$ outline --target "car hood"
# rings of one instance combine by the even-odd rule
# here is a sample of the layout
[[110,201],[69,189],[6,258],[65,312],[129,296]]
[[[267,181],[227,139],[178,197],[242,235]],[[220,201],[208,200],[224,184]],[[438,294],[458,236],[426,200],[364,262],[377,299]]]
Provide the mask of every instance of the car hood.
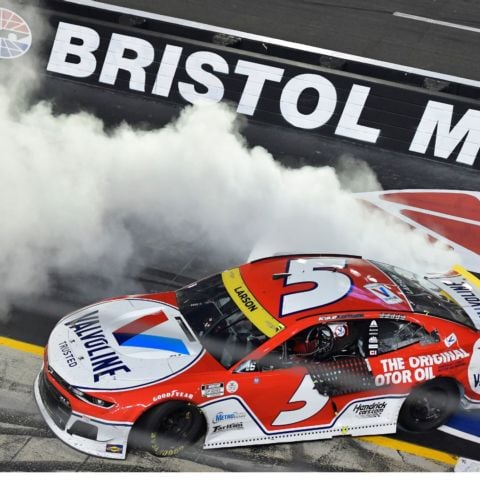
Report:
[[103,302],[90,306],[64,317],[55,327],[48,342],[48,362],[50,367],[67,383],[78,388],[89,390],[119,390],[133,388],[162,381],[172,377],[189,368],[200,359],[204,352],[203,348],[177,308],[164,302],[147,299],[126,297],[126,298]]

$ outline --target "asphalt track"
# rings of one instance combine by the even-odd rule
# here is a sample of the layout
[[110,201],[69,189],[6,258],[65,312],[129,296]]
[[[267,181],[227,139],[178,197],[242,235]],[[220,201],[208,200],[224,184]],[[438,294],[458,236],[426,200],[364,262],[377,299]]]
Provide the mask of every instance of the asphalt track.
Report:
[[[342,52],[476,80],[480,80],[480,65],[477,60],[480,47],[480,3],[468,0],[385,0],[381,1],[361,0],[242,0],[164,0],[157,2],[150,0],[104,0],[105,2],[243,31]],[[456,25],[448,26],[392,15],[396,12],[404,13]],[[460,28],[469,26],[472,30]]]
[[[439,8],[436,1],[384,1],[377,7],[364,0],[331,2],[290,0],[237,1],[231,0],[205,0],[201,2],[185,0],[164,0],[157,2],[142,0],[117,0],[113,3],[189,19],[297,42],[474,79],[480,79],[480,66],[475,60],[480,42],[480,33],[452,27],[446,27],[393,16],[393,12],[397,11],[480,28],[480,5],[464,1],[444,1]],[[346,143],[339,144],[304,132],[282,131],[264,125],[250,124],[244,130],[250,144],[263,144],[283,162],[291,166],[328,164],[336,165],[344,154],[366,160],[377,174],[384,188],[435,188],[480,190],[480,174],[469,169],[381,151]],[[104,296],[123,293],[122,288],[112,291],[112,284],[108,279],[61,278],[47,296],[19,302],[6,320],[0,323],[0,335],[39,345],[44,344],[52,327],[62,315],[75,308]],[[133,281],[144,291],[172,289],[193,278],[218,270],[220,266],[196,256],[176,265],[157,263],[157,268],[145,267],[135,279],[117,279],[116,286],[123,282],[126,291]],[[115,124],[124,117],[135,119],[139,111],[154,124],[163,124],[175,111],[165,110],[162,117],[145,105],[145,109],[138,109],[138,99],[125,96],[108,115],[98,110],[108,123]],[[416,439],[417,443],[450,451],[452,447],[451,438],[440,432]],[[101,104],[101,89],[86,87],[76,91],[77,106],[91,102]],[[357,469],[374,470],[402,470],[401,464],[386,460],[383,464],[358,465]],[[70,96],[72,85],[59,80],[47,87],[52,94]],[[250,460],[240,466],[218,465],[209,467],[230,470],[252,469],[255,462],[254,454],[250,454]],[[0,469],[25,469],[26,464],[11,458],[0,464]],[[462,455],[474,458],[478,447],[455,441],[462,449]],[[421,466],[412,462],[404,470],[444,469],[433,464]],[[71,458],[65,453],[65,464],[36,467],[43,469],[66,468]],[[81,285],[94,282],[98,289],[85,291]],[[4,419],[1,434],[14,428]],[[333,462],[329,468],[355,470],[354,466],[340,468]],[[178,468],[195,470],[192,465],[186,464]],[[148,460],[143,469],[155,469]],[[29,390],[21,381],[19,391]],[[36,425],[24,425],[26,429],[41,428]],[[399,435],[397,439],[406,439],[411,442],[412,438]],[[16,436],[24,435],[17,427]],[[163,471],[169,467],[157,464]],[[43,431],[50,443],[54,441]],[[183,272],[180,276],[168,272]]]

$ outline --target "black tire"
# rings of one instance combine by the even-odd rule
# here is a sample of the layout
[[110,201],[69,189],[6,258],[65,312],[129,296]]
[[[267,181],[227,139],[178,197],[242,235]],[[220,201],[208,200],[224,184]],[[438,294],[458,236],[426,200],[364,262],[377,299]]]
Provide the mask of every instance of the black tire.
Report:
[[146,450],[155,455],[162,457],[175,456],[187,447],[197,441],[206,430],[206,422],[202,412],[198,407],[193,404],[180,401],[171,401],[156,406],[142,417],[136,426],[132,441],[134,447]]
[[400,426],[409,431],[418,432],[425,432],[433,430],[444,424],[456,410],[460,401],[460,392],[458,387],[454,381],[444,378],[439,378],[418,387],[413,390],[403,404],[399,414],[398,421]]

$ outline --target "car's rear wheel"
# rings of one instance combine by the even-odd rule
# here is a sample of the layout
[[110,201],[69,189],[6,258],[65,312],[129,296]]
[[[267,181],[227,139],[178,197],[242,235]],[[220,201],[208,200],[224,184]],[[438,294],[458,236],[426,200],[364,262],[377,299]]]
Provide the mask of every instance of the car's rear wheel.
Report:
[[164,457],[177,455],[188,446],[197,441],[206,430],[206,422],[203,414],[199,408],[193,404],[180,401],[172,401],[156,406],[151,410],[142,418],[137,426],[132,444],[136,447],[147,450],[154,455]]
[[427,383],[414,389],[405,401],[400,411],[398,420],[401,427],[407,430],[417,432],[426,432],[437,428],[445,423],[455,411],[459,405],[460,397],[459,387],[451,380],[444,378],[440,378]]

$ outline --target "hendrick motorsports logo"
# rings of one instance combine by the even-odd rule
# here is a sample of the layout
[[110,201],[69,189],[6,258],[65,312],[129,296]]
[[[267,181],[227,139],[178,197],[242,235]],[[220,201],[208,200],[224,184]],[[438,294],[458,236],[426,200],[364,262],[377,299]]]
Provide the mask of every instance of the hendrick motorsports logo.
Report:
[[377,402],[369,404],[357,404],[353,410],[356,415],[360,417],[373,418],[380,417],[383,413],[387,405],[387,402]]
[[12,11],[4,8],[0,8],[0,59],[10,59],[20,57],[28,51],[31,45],[32,37],[30,29],[27,23],[18,15]]

